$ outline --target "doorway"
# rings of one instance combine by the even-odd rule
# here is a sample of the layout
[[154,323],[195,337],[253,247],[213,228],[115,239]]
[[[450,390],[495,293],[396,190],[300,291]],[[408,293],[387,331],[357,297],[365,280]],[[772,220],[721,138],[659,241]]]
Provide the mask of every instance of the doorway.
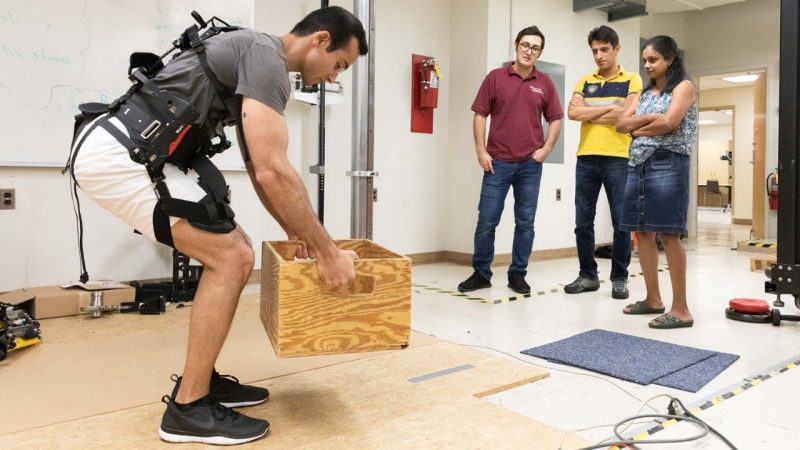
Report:
[[759,151],[754,144],[758,135],[757,127],[759,95],[765,96],[763,90],[756,89],[757,82],[765,77],[764,68],[742,72],[724,73],[699,77],[699,102],[700,118],[698,130],[697,204],[698,234],[702,227],[714,224],[730,228],[730,239],[743,240],[758,236],[755,228],[760,226],[763,236],[764,210],[763,202],[759,205],[760,196],[758,188],[764,183],[756,163],[764,158],[763,145]]

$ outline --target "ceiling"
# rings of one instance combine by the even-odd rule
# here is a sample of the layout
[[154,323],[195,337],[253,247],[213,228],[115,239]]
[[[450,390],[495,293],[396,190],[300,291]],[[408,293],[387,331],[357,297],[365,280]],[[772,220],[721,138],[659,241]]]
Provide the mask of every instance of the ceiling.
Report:
[[708,120],[712,120],[716,123],[711,124],[711,123],[706,124],[706,123],[701,124],[701,126],[714,126],[731,125],[733,117],[732,110],[724,110],[730,112],[730,114],[723,113],[722,110],[712,110],[708,111],[699,111],[699,120],[703,121]]
[[650,14],[672,13],[686,11],[697,11],[719,6],[746,1],[747,0],[647,0],[646,11]]
[[704,90],[717,89],[734,88],[739,87],[752,86],[754,82],[735,83],[724,80],[721,78],[741,75],[762,73],[764,71],[752,70],[750,71],[729,73],[700,77],[699,89],[702,91]]

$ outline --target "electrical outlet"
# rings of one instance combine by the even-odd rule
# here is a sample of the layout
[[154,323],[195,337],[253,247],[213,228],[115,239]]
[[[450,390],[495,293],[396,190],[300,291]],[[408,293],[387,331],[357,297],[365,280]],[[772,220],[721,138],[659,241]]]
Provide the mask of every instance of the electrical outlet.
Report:
[[378,200],[378,190],[379,189],[375,188],[373,190],[373,202],[377,202]]
[[561,190],[562,189],[558,188],[556,190],[556,201],[561,201]]
[[15,189],[0,189],[0,209],[15,209]]

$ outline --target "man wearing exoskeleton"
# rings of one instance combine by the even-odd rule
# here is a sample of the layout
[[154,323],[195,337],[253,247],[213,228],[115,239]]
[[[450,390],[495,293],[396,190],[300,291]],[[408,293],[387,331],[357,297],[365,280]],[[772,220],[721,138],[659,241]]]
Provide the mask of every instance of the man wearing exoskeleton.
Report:
[[157,55],[135,54],[131,56],[131,90],[110,105],[93,104],[81,105],[68,166],[77,187],[99,204],[138,231],[201,262],[204,268],[193,303],[186,360],[182,377],[173,376],[176,385],[171,396],[165,396],[166,409],[159,432],[164,441],[236,444],[255,440],[267,434],[269,422],[242,415],[230,408],[264,403],[269,397],[267,389],[242,385],[233,377],[220,375],[213,367],[231,325],[237,302],[255,264],[251,240],[234,220],[224,178],[207,157],[230,146],[221,128],[236,124],[244,161],[254,187],[264,206],[291,238],[303,240],[305,256],[314,257],[322,282],[336,286],[354,279],[354,253],[338,249],[313,212],[303,183],[287,158],[288,132],[283,113],[290,94],[289,72],[300,72],[306,85],[332,81],[368,50],[364,28],[357,18],[340,7],[328,7],[310,13],[282,38],[229,26],[215,17],[209,24],[193,13],[200,26],[190,27],[174,44],[181,52],[166,64]]

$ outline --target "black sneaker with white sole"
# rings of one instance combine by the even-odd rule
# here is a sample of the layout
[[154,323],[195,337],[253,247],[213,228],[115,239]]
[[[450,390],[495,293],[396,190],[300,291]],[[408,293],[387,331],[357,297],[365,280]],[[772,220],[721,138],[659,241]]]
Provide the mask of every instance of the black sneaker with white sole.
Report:
[[[209,389],[209,397],[214,401],[218,402],[224,406],[231,408],[250,406],[257,405],[266,402],[269,398],[269,391],[265,388],[240,384],[239,380],[235,377],[230,375],[221,375],[215,370],[212,372]],[[170,378],[176,383],[172,395],[173,399],[176,397],[182,378],[174,374]]]
[[255,419],[241,414],[212,400],[207,396],[185,405],[178,404],[169,396],[165,396],[161,399],[167,405],[158,434],[162,440],[175,443],[188,443],[193,442],[220,445],[235,445],[253,441],[266,435],[270,426],[266,420]]

